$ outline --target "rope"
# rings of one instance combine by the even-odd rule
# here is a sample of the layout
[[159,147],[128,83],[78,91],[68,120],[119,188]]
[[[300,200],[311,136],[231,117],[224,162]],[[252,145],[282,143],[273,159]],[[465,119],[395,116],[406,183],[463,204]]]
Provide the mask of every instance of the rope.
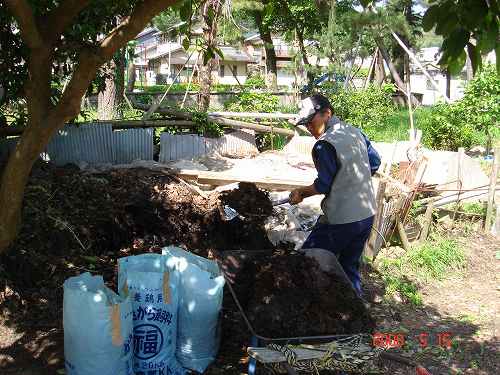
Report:
[[[486,188],[482,188],[466,189],[439,189],[421,188],[416,188],[415,191],[418,192],[434,192],[438,193],[443,192],[468,192],[483,191],[487,191],[490,189]],[[495,190],[500,190],[500,188],[496,188]]]
[[[307,348],[325,353],[322,357],[314,359],[304,360],[297,360],[297,353],[288,345],[281,345],[270,343],[267,347],[283,354],[288,365],[298,371],[318,374],[320,370],[331,370],[353,372],[360,372],[364,373],[370,369],[376,369],[375,362],[383,348],[374,348],[370,345],[372,336],[364,334],[359,334],[335,340],[328,344],[327,348],[305,346]],[[271,365],[273,373],[279,372],[280,364],[276,363]]]

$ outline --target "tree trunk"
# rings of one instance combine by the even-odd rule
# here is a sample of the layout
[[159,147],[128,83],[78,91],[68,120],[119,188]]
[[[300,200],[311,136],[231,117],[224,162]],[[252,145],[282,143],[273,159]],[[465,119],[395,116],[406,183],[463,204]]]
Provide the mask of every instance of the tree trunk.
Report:
[[[216,1],[209,0],[204,4],[203,15],[204,24],[203,28],[204,40],[207,48],[212,49],[217,46],[217,25],[222,9],[222,1]],[[214,58],[210,58],[202,67],[200,70],[200,90],[198,108],[202,111],[207,111],[210,104],[210,96],[212,81],[212,71],[216,64]],[[213,18],[209,17],[213,13]]]
[[[399,90],[405,93],[407,92],[405,84],[398,73],[387,51],[384,47],[382,42],[379,38],[375,38],[376,43],[390,71],[395,83]],[[412,104],[417,107],[419,103],[412,93],[411,98]]]
[[125,79],[125,48],[120,49],[117,57],[116,70],[116,98],[115,102],[117,107],[117,112],[122,118],[123,112],[122,104],[124,101]]
[[111,120],[122,116],[122,109],[121,105],[123,101],[124,89],[125,52],[124,49],[120,49],[118,53],[114,57],[105,68],[105,72],[107,76],[105,84],[106,84],[105,90],[98,94],[98,106],[97,115],[99,120]]
[[133,92],[134,88],[135,88],[136,74],[136,68],[132,57],[129,61],[127,68],[127,87],[126,91],[129,92]]
[[377,55],[376,53],[376,60],[374,70],[374,80],[377,86],[380,87],[385,80],[386,76],[385,74],[385,70],[383,62],[383,58],[379,48]]
[[297,40],[299,45],[299,48],[301,52],[304,65],[310,65],[309,60],[308,62],[307,52],[305,48],[304,41],[304,39],[302,29],[301,31],[299,27],[296,27],[297,36]]
[[[296,27],[297,39],[302,56],[302,58],[304,66],[310,67],[310,63],[307,56],[307,52],[304,44],[304,40],[303,31],[298,27]],[[307,82],[309,84],[311,84],[314,80],[314,76],[313,72],[309,69],[306,68]],[[317,57],[316,61],[316,65],[320,64],[319,63],[319,57]]]
[[[173,4],[173,0],[144,0],[135,5],[129,17],[102,39],[99,45],[91,51],[82,48],[80,52],[69,82],[55,107],[51,102],[51,84],[53,55],[56,42],[60,40],[62,32],[69,27],[81,8],[74,6],[68,9],[69,2],[63,2],[49,13],[59,15],[51,21],[52,29],[41,33],[35,21],[29,2],[12,1],[7,4],[17,21],[21,35],[29,50],[29,56],[27,66],[29,77],[25,84],[25,90],[28,115],[27,126],[19,140],[14,151],[10,156],[0,178],[0,253],[4,252],[13,243],[20,229],[24,192],[33,165],[48,143],[53,134],[68,121],[76,117],[81,107],[81,100],[95,76],[97,69],[110,59],[122,47],[139,33],[156,14]],[[81,1],[81,5],[85,6],[87,2]]]
[[208,110],[210,103],[210,96],[212,81],[212,72],[215,65],[214,59],[210,59],[206,65],[201,65],[200,70],[200,90],[198,107],[200,111],[206,112]]
[[451,75],[449,69],[446,69],[446,96],[449,98],[451,98],[450,94],[451,92]]
[[[16,238],[20,228],[23,198],[26,185],[33,165],[48,142],[50,138],[50,133],[42,126],[49,119],[39,116],[31,116],[21,138],[16,147],[15,152],[11,153],[2,175],[0,189],[0,219],[0,253],[8,247]],[[57,126],[61,127],[65,124],[62,123]],[[53,121],[50,125],[55,125]],[[43,133],[38,129],[43,129]]]
[[105,89],[98,94],[98,103],[97,116],[99,120],[111,120],[117,117],[116,105],[117,93],[117,88],[115,75],[116,73],[116,64],[112,59],[107,65],[105,69],[106,78],[105,83]]
[[266,86],[273,91],[277,91],[277,62],[276,55],[272,38],[270,30],[268,26],[264,24],[261,13],[258,11],[254,13],[255,15],[255,20],[257,24],[259,30],[260,36],[264,44],[264,48],[265,50],[267,74],[266,75]]

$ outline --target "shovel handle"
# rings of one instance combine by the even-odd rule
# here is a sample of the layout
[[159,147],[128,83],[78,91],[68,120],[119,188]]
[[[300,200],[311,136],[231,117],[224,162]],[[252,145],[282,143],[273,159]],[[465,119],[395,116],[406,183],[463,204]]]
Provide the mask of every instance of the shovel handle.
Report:
[[290,200],[290,198],[288,197],[281,199],[273,202],[272,205],[275,206],[281,205],[289,202]]

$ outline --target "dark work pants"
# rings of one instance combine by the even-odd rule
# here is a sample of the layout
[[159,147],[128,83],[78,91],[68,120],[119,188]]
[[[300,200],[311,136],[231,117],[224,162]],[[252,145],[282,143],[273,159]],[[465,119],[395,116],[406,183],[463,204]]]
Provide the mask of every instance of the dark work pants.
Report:
[[359,295],[362,295],[360,274],[359,270],[360,262],[360,258],[367,240],[370,234],[373,223],[374,217],[372,216],[368,218],[357,222],[342,224],[326,224],[317,222],[313,228],[311,233],[302,246],[303,249],[312,248],[321,248],[333,252]]

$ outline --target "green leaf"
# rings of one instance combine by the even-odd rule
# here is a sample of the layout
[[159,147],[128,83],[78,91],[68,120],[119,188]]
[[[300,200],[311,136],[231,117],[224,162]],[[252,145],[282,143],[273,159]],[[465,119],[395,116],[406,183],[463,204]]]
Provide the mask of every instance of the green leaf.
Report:
[[[443,13],[440,13],[440,16],[438,21],[437,24],[435,32],[438,35],[443,35],[441,36],[449,35],[454,29],[457,25],[459,20],[455,13],[450,13],[443,17]],[[440,7],[440,11],[442,8],[444,7]]]
[[463,1],[461,5],[462,9],[462,14],[465,14],[466,16],[462,18],[465,25],[461,25],[466,27],[470,30],[474,30],[478,26],[482,24],[487,16],[488,12],[488,6],[485,0],[473,0],[471,1]]
[[462,51],[462,52],[458,57],[454,58],[450,58],[450,59],[447,65],[451,75],[459,75],[461,72],[465,64],[466,60],[466,55],[465,51]]
[[500,75],[500,44],[497,44],[497,47],[495,49],[496,58],[496,62],[497,74]]
[[454,30],[448,38],[447,37],[444,44],[443,42],[443,48],[450,56],[454,58],[460,55],[468,42],[470,37],[470,33],[466,30],[459,28],[461,29]]
[[482,60],[480,52],[478,48],[472,44],[471,43],[467,43],[467,49],[469,57],[470,58],[472,67],[474,74],[481,68],[482,64]]
[[88,256],[82,255],[81,258],[82,258],[88,262],[93,263],[94,263],[98,262],[98,258],[94,256]]
[[184,21],[188,21],[191,17],[191,2],[186,1],[181,7],[179,10],[179,14],[180,18]]
[[425,32],[426,31],[430,31],[434,26],[437,23],[438,17],[437,17],[440,11],[440,7],[436,5],[432,5],[434,6],[429,7],[423,17],[422,22],[422,26]]
[[190,46],[190,42],[189,38],[184,38],[182,42],[182,45],[185,51],[189,51],[188,50]]
[[213,8],[211,7],[209,7],[207,14],[208,19],[207,24],[212,25],[214,21],[215,17],[215,12]]
[[222,59],[224,58],[224,57],[223,53],[221,49],[217,47],[214,47],[214,50],[217,55]]
[[203,62],[205,66],[209,61],[211,59],[215,57],[215,55],[213,49],[214,48],[208,48],[204,51],[203,56]]
[[490,30],[486,31],[485,31],[481,34],[478,37],[477,46],[483,55],[489,52],[494,49],[497,41],[497,30],[493,29]]

